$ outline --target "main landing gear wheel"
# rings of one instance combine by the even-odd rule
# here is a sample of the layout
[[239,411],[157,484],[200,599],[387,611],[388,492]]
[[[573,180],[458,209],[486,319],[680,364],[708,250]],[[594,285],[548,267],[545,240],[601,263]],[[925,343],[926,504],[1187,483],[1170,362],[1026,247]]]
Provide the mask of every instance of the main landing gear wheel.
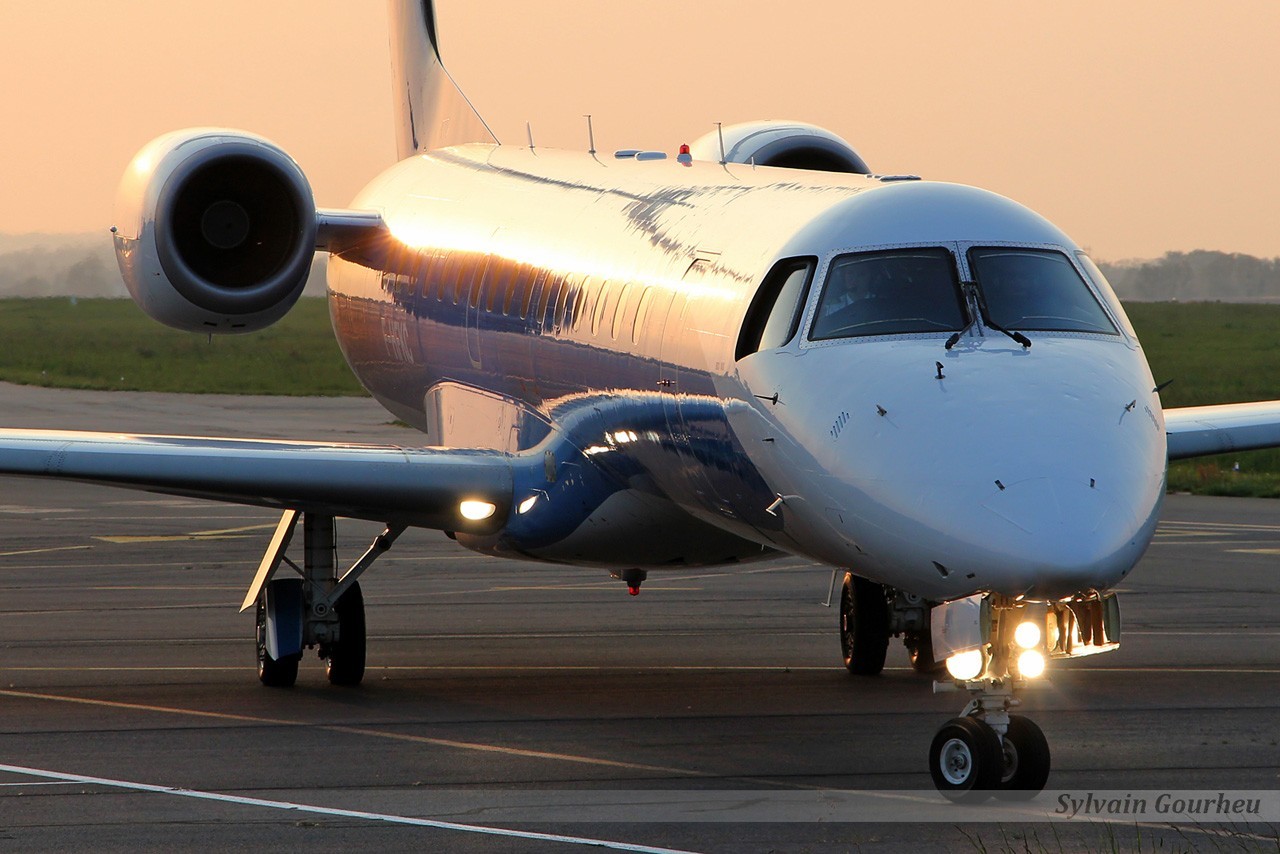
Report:
[[889,638],[889,618],[888,603],[881,585],[846,572],[840,600],[840,636],[844,663],[849,672],[858,675],[877,675],[883,670]]
[[256,636],[258,671],[258,676],[262,684],[269,687],[290,687],[296,684],[300,654],[287,655],[278,660],[271,658],[267,648],[266,636],[267,628],[265,596],[260,596],[256,606]]
[[962,717],[950,720],[934,737],[929,754],[930,772],[935,785],[941,794],[952,802],[974,804],[986,800],[1001,784],[1004,762],[1000,738],[990,726],[972,717]]
[[331,685],[357,686],[362,680],[365,671],[366,651],[366,628],[362,594],[358,582],[354,582],[351,586],[337,601],[334,607],[339,619],[339,639],[335,642],[326,644],[323,652],[326,658],[326,674]]
[[917,673],[925,675],[937,675],[945,670],[945,661],[940,661],[934,658],[931,630],[928,624],[926,612],[926,622],[925,627],[922,631],[906,637],[905,643],[913,670]]
[[1010,715],[1007,731],[1002,741],[1003,767],[1000,788],[995,794],[1000,798],[1008,800],[1031,800],[1045,787],[1050,771],[1051,760],[1049,747],[1042,731],[1034,722],[1022,716]]

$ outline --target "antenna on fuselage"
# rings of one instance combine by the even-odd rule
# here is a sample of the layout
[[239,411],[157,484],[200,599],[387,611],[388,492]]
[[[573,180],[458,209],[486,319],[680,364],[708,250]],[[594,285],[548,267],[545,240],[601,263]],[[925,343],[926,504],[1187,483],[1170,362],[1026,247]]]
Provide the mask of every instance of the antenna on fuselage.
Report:
[[589,149],[588,153],[593,156],[597,153],[594,142],[594,138],[592,120],[591,114],[586,114],[585,117],[587,121],[589,141]]
[[530,122],[526,122],[526,127],[528,142],[528,146],[531,152],[535,150],[535,147],[532,135],[531,126]]
[[720,158],[719,162],[722,166],[726,165],[727,160],[726,155],[723,135],[722,122],[716,122],[720,153]]

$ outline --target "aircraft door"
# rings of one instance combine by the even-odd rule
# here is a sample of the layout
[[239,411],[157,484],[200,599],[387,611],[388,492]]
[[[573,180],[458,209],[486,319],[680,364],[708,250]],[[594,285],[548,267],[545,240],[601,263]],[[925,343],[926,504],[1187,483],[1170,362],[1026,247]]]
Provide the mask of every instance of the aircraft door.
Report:
[[684,327],[684,315],[687,308],[687,299],[683,293],[676,292],[669,303],[663,323],[660,356],[659,378],[657,383],[661,398],[668,434],[679,448],[682,442],[687,448],[687,438],[679,412],[679,363],[681,331]]
[[[465,337],[468,356],[473,368],[480,368],[482,364],[480,327],[483,313],[486,309],[486,301],[488,297],[488,290],[494,286],[491,281],[493,265],[493,255],[490,251],[485,257],[482,270],[472,281],[468,290],[465,317]],[[492,247],[502,228],[496,228],[491,236],[490,241]]]
[[466,309],[465,334],[467,353],[472,367],[479,368],[481,364],[480,337],[479,333],[480,321],[480,314],[483,309],[484,290],[488,273],[489,261],[487,257],[483,269],[472,281],[468,291]]
[[[698,395],[700,357],[696,350],[700,345],[691,332],[698,304],[685,289],[675,293],[669,308],[663,332],[660,386],[667,430],[675,457],[669,476],[668,489],[678,501],[709,507],[714,505],[713,489],[707,477],[704,462],[698,459],[690,428],[691,407],[696,410],[701,401]],[[683,282],[692,285],[701,280],[711,263],[707,258],[699,258],[693,262],[683,277]]]

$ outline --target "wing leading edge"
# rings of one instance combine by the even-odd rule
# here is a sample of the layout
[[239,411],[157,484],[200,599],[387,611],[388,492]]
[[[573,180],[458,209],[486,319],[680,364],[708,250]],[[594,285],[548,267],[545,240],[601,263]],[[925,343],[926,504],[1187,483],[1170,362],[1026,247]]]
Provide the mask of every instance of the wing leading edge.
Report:
[[1168,438],[1168,458],[1172,460],[1221,453],[1280,447],[1280,401],[1256,402],[1166,409],[1164,413]]
[[[494,451],[364,445],[338,445],[284,441],[38,430],[0,429],[0,475],[54,478],[265,507],[282,508],[446,530],[483,533],[498,527],[507,516],[513,496],[511,458]],[[495,511],[486,521],[469,521],[460,516],[459,504],[468,499],[495,504]]]

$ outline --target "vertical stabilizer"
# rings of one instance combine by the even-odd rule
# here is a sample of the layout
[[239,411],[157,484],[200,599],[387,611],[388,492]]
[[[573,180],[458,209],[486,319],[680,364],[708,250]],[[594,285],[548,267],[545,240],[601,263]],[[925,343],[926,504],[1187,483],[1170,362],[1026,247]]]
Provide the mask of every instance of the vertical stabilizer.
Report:
[[389,0],[390,41],[394,101],[396,112],[398,157],[403,159],[424,151],[467,142],[497,142],[496,138],[453,81],[441,62],[433,0]]

